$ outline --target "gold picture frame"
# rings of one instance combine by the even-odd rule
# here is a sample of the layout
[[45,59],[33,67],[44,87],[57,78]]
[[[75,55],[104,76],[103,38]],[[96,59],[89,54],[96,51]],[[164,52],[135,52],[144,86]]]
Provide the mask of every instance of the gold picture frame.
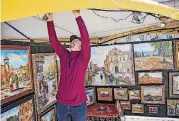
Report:
[[132,113],[138,113],[143,114],[144,112],[144,104],[132,104]]
[[114,99],[127,100],[128,100],[128,89],[126,88],[114,88]]
[[140,90],[128,90],[129,100],[140,100],[141,98]]
[[97,92],[98,96],[97,95],[98,99],[98,100],[107,101],[113,101],[112,88],[97,88]]

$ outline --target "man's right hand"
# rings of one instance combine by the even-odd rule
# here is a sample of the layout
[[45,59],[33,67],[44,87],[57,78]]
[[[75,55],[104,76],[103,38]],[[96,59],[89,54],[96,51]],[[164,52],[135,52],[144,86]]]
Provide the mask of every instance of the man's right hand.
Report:
[[53,21],[53,14],[51,13],[47,13],[48,21]]

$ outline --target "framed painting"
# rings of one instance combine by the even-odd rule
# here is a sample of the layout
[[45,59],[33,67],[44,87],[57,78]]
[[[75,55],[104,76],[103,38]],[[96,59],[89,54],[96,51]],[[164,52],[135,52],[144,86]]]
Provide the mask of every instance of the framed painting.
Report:
[[159,110],[159,105],[147,105],[148,113],[149,114],[158,114]]
[[170,116],[179,116],[179,100],[169,100],[168,98],[167,103],[167,115]]
[[57,121],[56,112],[56,106],[55,105],[51,107],[44,112],[38,116],[38,121]]
[[132,104],[132,113],[138,113],[143,114],[144,112],[144,104]]
[[179,72],[169,72],[169,97],[172,98],[179,98]]
[[57,54],[56,58],[57,57],[56,61],[57,65],[57,69],[58,77],[58,84],[60,80],[60,59]]
[[128,100],[128,91],[127,93],[128,89],[126,88],[114,88],[114,99],[124,100]]
[[136,71],[143,70],[169,70],[174,68],[173,57],[173,50],[172,45],[173,45],[172,41],[161,41],[159,42],[154,42],[144,43],[134,44],[134,51],[135,69]]
[[89,63],[88,66],[86,74],[86,80],[87,86],[117,86],[124,85],[128,86],[135,85],[134,69],[133,58],[133,46],[130,44],[120,44],[122,45],[106,46],[92,47],[91,50],[91,58]]
[[129,95],[129,100],[140,100],[141,98],[140,90],[130,90],[128,91]]
[[175,64],[176,70],[179,70],[179,41],[177,41],[179,40],[175,41]]
[[56,55],[53,53],[39,53],[37,54],[33,54],[32,57],[33,73],[35,84],[35,92],[37,108],[38,114],[45,110],[56,102],[56,94],[58,85],[57,76]]
[[95,88],[93,87],[88,87],[90,88],[86,88],[87,101],[86,102],[87,106],[92,104],[96,103],[96,99]]
[[26,95],[33,92],[33,84],[31,66],[30,62],[31,58],[30,51],[30,47],[28,46],[19,46],[5,45],[1,45],[1,104],[5,104],[5,103],[9,102]]
[[107,101],[113,101],[112,88],[97,88],[98,98],[98,100]]
[[120,101],[120,102],[122,109],[127,110],[131,110],[131,102],[129,101]]
[[138,83],[141,84],[162,84],[163,82],[163,72],[157,72],[159,71],[155,72],[138,72]]
[[165,86],[163,85],[159,86],[141,86],[141,103],[152,104],[165,104]]
[[35,97],[31,96],[14,103],[13,104],[6,107],[1,110],[1,121],[36,121],[35,108],[34,98]]

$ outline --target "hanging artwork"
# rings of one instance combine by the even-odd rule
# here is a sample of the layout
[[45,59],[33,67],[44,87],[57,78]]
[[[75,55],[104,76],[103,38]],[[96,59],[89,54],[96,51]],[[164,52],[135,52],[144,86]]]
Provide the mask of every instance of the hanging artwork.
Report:
[[156,104],[165,104],[165,86],[163,85],[159,86],[141,86],[141,103]]
[[96,103],[96,99],[95,88],[93,87],[88,87],[90,88],[86,88],[87,102],[86,101],[87,106],[92,104]]
[[28,46],[17,46],[5,45],[1,45],[1,104],[3,104],[13,100],[19,98],[32,92],[33,92],[33,83],[31,75],[31,70],[30,59],[31,57],[29,51],[30,53],[30,47]]
[[91,49],[91,60],[90,60],[86,74],[86,85],[98,85],[102,86],[113,85],[134,85],[135,83],[134,73],[133,56],[133,49],[131,44],[124,44],[122,45],[107,46],[93,47]]
[[128,91],[127,93],[128,89],[126,88],[114,88],[114,99],[127,100],[128,100]]
[[132,113],[142,113],[143,115],[144,111],[144,104],[132,104]]
[[176,69],[179,70],[179,41],[177,41],[179,40],[175,41],[175,61]]
[[179,116],[179,100],[167,100],[167,115],[170,116]]
[[1,121],[35,121],[35,113],[34,102],[33,97],[28,98],[30,97],[27,98],[22,100],[18,102],[14,103],[11,105],[3,109],[2,108],[1,117]]
[[131,102],[129,101],[120,101],[120,102],[122,109],[129,110],[131,109]]
[[38,116],[38,120],[41,121],[57,121],[56,114],[56,108],[57,107],[53,106]]
[[60,59],[57,54],[56,58],[57,56],[57,62],[56,60],[57,64],[57,68],[58,78],[58,84],[60,80],[60,72],[61,74],[60,69]]
[[163,73],[161,72],[138,72],[138,83],[141,84],[162,84],[163,82]]
[[158,114],[159,110],[159,105],[147,105],[148,110],[148,114]]
[[146,43],[134,44],[134,50],[135,66],[135,70],[154,70],[161,69],[166,70],[173,69],[173,56],[172,41],[162,41],[160,42],[152,42]]
[[36,97],[37,109],[38,113],[42,112],[43,111],[54,103],[55,103],[56,99],[57,85],[57,76],[56,55],[51,53],[45,53],[41,54],[39,53],[37,54],[33,54],[32,57],[33,69],[33,73],[35,84],[35,93]]
[[141,98],[140,90],[130,90],[128,91],[129,95],[129,100],[140,100]]
[[97,88],[98,98],[98,100],[109,101],[113,101],[112,88]]
[[179,98],[179,72],[169,72],[169,97],[172,98]]

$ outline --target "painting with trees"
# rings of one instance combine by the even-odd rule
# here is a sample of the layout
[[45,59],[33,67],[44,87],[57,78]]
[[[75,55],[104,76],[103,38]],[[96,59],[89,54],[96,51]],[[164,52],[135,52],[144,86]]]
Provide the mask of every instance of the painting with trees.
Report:
[[18,46],[2,45],[1,48],[1,103],[3,104],[18,98],[30,93],[33,91],[33,82],[31,76],[31,66],[29,62],[30,62],[30,56],[29,49],[31,49],[27,46]]
[[35,83],[35,92],[37,105],[37,109],[38,113],[42,112],[43,111],[50,106],[56,101],[56,95],[58,82],[57,79],[57,70],[56,59],[56,55],[53,53],[39,53],[37,54],[33,54],[32,56],[33,74],[34,79]]
[[152,42],[146,43],[134,44],[134,50],[135,66],[135,70],[155,70],[159,69],[166,70],[172,69],[174,68],[173,59],[173,54],[172,41],[161,41],[159,42]]

